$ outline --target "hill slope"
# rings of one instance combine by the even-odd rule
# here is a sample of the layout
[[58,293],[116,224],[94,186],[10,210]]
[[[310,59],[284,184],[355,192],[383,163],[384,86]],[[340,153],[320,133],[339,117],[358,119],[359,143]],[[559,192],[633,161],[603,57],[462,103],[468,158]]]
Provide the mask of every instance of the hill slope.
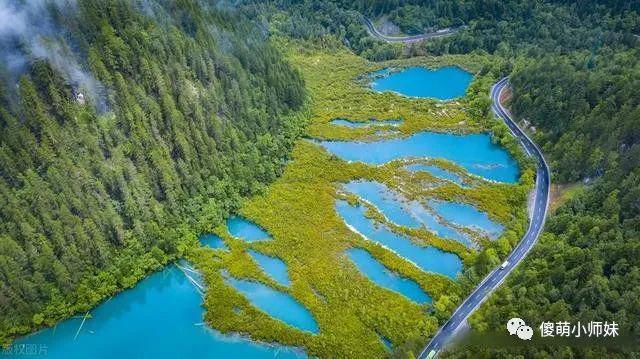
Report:
[[5,341],[12,336],[87,308],[118,290],[133,285],[138,279],[180,253],[182,244],[206,228],[215,225],[246,196],[256,192],[279,174],[301,123],[295,112],[304,102],[304,88],[300,76],[288,66],[259,29],[230,10],[205,5],[195,0],[144,2],[63,1],[3,4],[2,12],[17,20],[0,30],[2,84],[0,91],[0,337]]

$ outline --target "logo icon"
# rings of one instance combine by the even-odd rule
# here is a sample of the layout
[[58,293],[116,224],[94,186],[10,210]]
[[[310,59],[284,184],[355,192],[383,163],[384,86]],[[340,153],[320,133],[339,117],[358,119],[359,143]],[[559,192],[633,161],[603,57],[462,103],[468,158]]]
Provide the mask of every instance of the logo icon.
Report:
[[531,340],[531,339],[533,335],[533,329],[530,327],[526,325],[521,325],[517,330],[517,335],[520,339],[525,340]]
[[507,329],[510,335],[513,335],[517,333],[517,331],[518,327],[526,325],[523,319],[517,318],[513,318],[508,321],[507,325]]
[[520,318],[511,318],[507,324],[507,330],[510,335],[517,335],[519,339],[526,340],[530,340],[533,336],[533,330],[531,327],[527,326],[524,320]]

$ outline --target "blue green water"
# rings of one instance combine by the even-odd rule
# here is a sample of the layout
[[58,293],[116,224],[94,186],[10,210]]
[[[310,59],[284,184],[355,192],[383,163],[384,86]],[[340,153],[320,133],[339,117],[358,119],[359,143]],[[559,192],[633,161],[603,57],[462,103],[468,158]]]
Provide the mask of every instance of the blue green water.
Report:
[[392,344],[392,342],[387,338],[383,336],[379,335],[380,339],[385,346],[388,351],[391,351],[393,347]]
[[222,238],[214,234],[205,234],[201,236],[200,236],[199,240],[203,246],[215,249],[223,249],[228,250],[228,248]]
[[417,228],[422,225],[408,212],[408,204],[400,202],[400,197],[386,186],[380,183],[371,181],[359,180],[357,181],[352,181],[344,185],[346,190],[366,200],[372,204],[378,209],[392,222],[398,225],[413,228]]
[[444,169],[438,166],[432,165],[427,165],[419,163],[416,163],[405,166],[406,169],[410,171],[421,171],[426,172],[438,178],[452,182],[457,184],[463,187],[465,184],[462,178],[457,174],[453,172]]
[[371,84],[371,88],[376,91],[381,92],[389,91],[398,93],[405,96],[423,98],[433,98],[441,100],[449,100],[464,96],[469,85],[473,78],[472,74],[463,70],[458,67],[449,66],[440,68],[434,70],[423,67],[411,67],[395,72],[391,72],[384,70],[372,74],[374,78]]
[[[151,358],[155,359],[170,358],[220,357],[229,358],[287,358],[306,357],[302,351],[280,346],[268,346],[235,336],[223,335],[202,325],[203,317],[202,298],[195,288],[175,265],[171,265],[141,281],[134,288],[124,291],[91,310],[92,317],[86,320],[78,336],[74,338],[83,319],[76,318],[63,321],[54,328],[45,329],[29,336],[18,339],[12,348],[18,350],[21,346],[36,349],[36,355],[30,355],[29,358],[59,358],[63,359],[86,358],[98,359],[127,358]],[[7,355],[7,357],[26,357],[23,355]],[[5,356],[0,351],[0,358]]]
[[392,250],[402,257],[414,263],[422,270],[441,274],[454,279],[462,271],[462,263],[460,259],[457,255],[440,250],[431,246],[422,247],[414,243],[408,238],[393,232],[383,225],[375,225],[373,221],[365,216],[366,208],[363,206],[351,206],[347,201],[339,200],[335,204],[336,210],[346,223],[354,229],[369,239],[386,247]]
[[288,273],[286,264],[281,259],[266,255],[262,253],[252,250],[248,251],[251,256],[270,277],[277,282],[285,286],[289,286],[291,282]]
[[411,228],[417,228],[424,227],[442,238],[451,239],[458,241],[468,246],[473,244],[467,235],[447,225],[442,223],[431,213],[425,209],[423,205],[416,201],[408,201],[381,183],[371,181],[359,180],[349,182],[344,186],[346,190],[356,195],[372,204],[392,222],[399,225]]
[[491,220],[487,214],[468,204],[462,203],[439,201],[430,201],[430,204],[438,214],[448,221],[459,225],[473,228],[477,228],[487,233],[490,237],[494,239],[499,237],[503,231],[504,227],[500,224]]
[[244,240],[247,242],[251,242],[263,240],[268,240],[272,238],[266,231],[255,224],[246,219],[239,216],[232,216],[227,221],[227,226],[229,233],[233,236]]
[[431,298],[426,294],[416,282],[410,279],[402,277],[387,268],[375,259],[368,251],[357,248],[352,248],[347,250],[347,254],[361,272],[370,280],[382,287],[401,294],[415,302],[420,303],[424,303],[431,302]]
[[334,125],[350,127],[351,128],[357,128],[373,126],[397,126],[402,124],[403,120],[377,120],[371,119],[367,121],[352,121],[345,119],[333,119],[330,123]]
[[230,285],[240,292],[256,307],[271,316],[283,322],[301,330],[314,333],[318,333],[318,325],[310,312],[289,294],[284,293],[258,282],[235,278],[228,275],[224,275],[226,283]]
[[491,142],[489,134],[475,134],[459,135],[444,133],[420,132],[408,137],[387,139],[371,142],[337,141],[319,141],[318,143],[330,152],[347,161],[357,161],[376,165],[403,158],[415,157],[424,158],[443,158],[451,161],[461,166],[471,173],[495,181],[513,183],[517,182],[519,175],[518,163],[511,157],[505,149]]
[[423,223],[426,228],[442,238],[451,239],[459,242],[469,247],[475,246],[474,244],[466,233],[461,232],[447,225],[443,224],[439,218],[429,211],[421,204],[417,202],[413,202],[411,213],[418,218],[421,223]]

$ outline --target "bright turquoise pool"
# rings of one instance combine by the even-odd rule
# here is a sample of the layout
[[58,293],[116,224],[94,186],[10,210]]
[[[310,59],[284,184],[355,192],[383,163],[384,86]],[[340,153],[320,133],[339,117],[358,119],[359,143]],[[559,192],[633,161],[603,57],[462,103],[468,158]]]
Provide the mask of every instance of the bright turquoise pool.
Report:
[[[134,358],[148,358],[152,359],[173,358],[219,357],[232,358],[242,357],[255,358],[289,358],[306,357],[302,351],[276,345],[272,346],[261,344],[236,336],[223,335],[203,325],[202,297],[181,271],[173,264],[163,270],[152,275],[138,283],[134,288],[124,291],[91,310],[91,318],[87,319],[79,332],[82,319],[76,318],[65,320],[53,328],[45,329],[16,341],[13,347],[26,346],[37,349],[37,354],[28,358],[93,359]],[[24,358],[24,355],[6,355],[9,357]]]
[[430,69],[423,67],[411,67],[397,71],[382,70],[372,74],[373,80],[370,87],[375,91],[382,92],[388,91],[398,93],[405,96],[423,98],[432,98],[442,100],[449,100],[464,96],[469,85],[473,78],[472,74],[457,67],[449,66],[436,69]]
[[347,225],[370,240],[375,242],[393,251],[402,257],[410,261],[423,270],[440,274],[447,276],[453,280],[462,271],[462,262],[458,256],[430,246],[423,247],[416,244],[408,238],[393,232],[385,226],[381,225],[376,226],[373,221],[365,216],[366,207],[362,206],[352,206],[347,202],[342,200],[338,200],[335,205],[337,211]]
[[379,165],[393,160],[405,158],[441,158],[449,160],[461,166],[471,173],[490,180],[509,183],[517,183],[519,176],[519,168],[517,163],[504,148],[492,142],[489,134],[474,134],[460,135],[445,133],[437,133],[424,131],[404,138],[393,138],[370,142],[344,141],[318,141],[319,144],[330,152],[347,161],[358,161],[370,164]]
[[347,254],[350,259],[363,274],[370,280],[382,287],[398,293],[417,303],[426,303],[431,302],[431,298],[426,294],[416,282],[410,279],[402,277],[388,269],[371,255],[368,251],[357,248],[352,248],[347,250]]

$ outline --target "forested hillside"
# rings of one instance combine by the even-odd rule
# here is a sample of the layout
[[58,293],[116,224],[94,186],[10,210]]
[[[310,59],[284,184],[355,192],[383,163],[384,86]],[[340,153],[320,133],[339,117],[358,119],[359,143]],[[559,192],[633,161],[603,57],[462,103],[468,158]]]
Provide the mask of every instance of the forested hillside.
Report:
[[[408,0],[351,1],[341,0],[277,0],[267,1],[243,0],[248,9],[261,9],[253,16],[270,15],[276,9],[285,11],[289,16],[276,16],[272,22],[275,28],[291,37],[304,39],[327,45],[337,38],[335,43],[344,44],[362,56],[376,61],[400,57],[426,54],[467,53],[475,50],[496,53],[509,57],[519,54],[536,57],[548,52],[569,52],[579,49],[591,49],[614,43],[621,43],[627,46],[635,44],[637,39],[633,34],[640,34],[640,1],[583,1],[579,2],[553,1],[496,0],[460,1],[434,0],[430,1]],[[436,41],[414,44],[404,50],[401,44],[388,44],[372,39],[362,25],[362,16],[374,19],[384,15],[407,34],[421,33],[427,30],[464,25],[456,36],[442,38]]]
[[1,64],[0,109],[0,342],[44,323],[50,325],[60,318],[88,308],[122,288],[131,286],[147,273],[177,256],[186,240],[193,240],[198,232],[215,225],[246,196],[256,192],[278,175],[302,123],[295,112],[304,103],[304,88],[300,76],[286,64],[277,50],[269,44],[263,31],[232,10],[195,0],[134,2],[114,0],[106,1],[2,2],[0,13],[12,20],[0,26]]
[[544,130],[538,136],[539,142],[545,144],[544,150],[552,159],[551,164],[559,182],[568,182],[597,177],[609,171],[623,170],[622,176],[640,164],[638,160],[640,133],[640,95],[637,90],[640,85],[640,50],[616,51],[610,48],[604,48],[597,52],[577,52],[564,56],[547,56],[535,60],[529,60],[513,73],[511,81],[515,89],[511,107],[520,119],[525,119]]
[[[357,53],[374,60],[429,54],[487,52],[503,57],[508,65],[503,68],[503,75],[510,75],[514,90],[511,106],[516,118],[529,121],[535,128],[534,138],[541,146],[552,168],[552,182],[556,184],[578,183],[579,190],[548,219],[545,234],[529,256],[471,320],[474,329],[481,332],[502,330],[509,318],[517,315],[533,323],[567,321],[573,323],[595,321],[616,321],[620,326],[620,333],[628,338],[640,338],[640,291],[640,130],[640,1],[386,1],[305,1],[270,2],[272,9],[287,10],[271,16],[275,31],[330,47],[345,44]],[[637,350],[631,342],[606,348],[585,346],[490,349],[486,347],[460,348],[448,355],[459,357],[553,357],[561,353],[565,357],[604,357],[627,356]],[[372,39],[359,22],[363,15],[373,19],[385,16],[407,34],[419,33],[428,28],[467,25],[458,34],[419,45],[386,44]]]
[[[588,180],[588,184],[548,219],[545,234],[529,256],[471,322],[480,330],[493,331],[500,327],[516,313],[532,323],[567,321],[571,323],[597,321],[614,321],[620,325],[620,333],[630,340],[640,338],[640,180],[640,93],[640,51],[636,48],[623,51],[604,50],[596,55],[577,53],[565,56],[547,57],[527,64],[513,73],[514,94],[512,108],[517,118],[527,119],[538,128],[536,136],[552,166],[553,180],[559,183]],[[638,350],[638,342],[606,348],[595,346],[573,347],[573,354],[582,357],[601,357],[626,356]],[[517,350],[526,356],[558,353],[558,347]],[[473,348],[466,352],[457,352],[460,356],[472,357],[487,348]],[[487,354],[514,354],[512,350],[494,350]]]

